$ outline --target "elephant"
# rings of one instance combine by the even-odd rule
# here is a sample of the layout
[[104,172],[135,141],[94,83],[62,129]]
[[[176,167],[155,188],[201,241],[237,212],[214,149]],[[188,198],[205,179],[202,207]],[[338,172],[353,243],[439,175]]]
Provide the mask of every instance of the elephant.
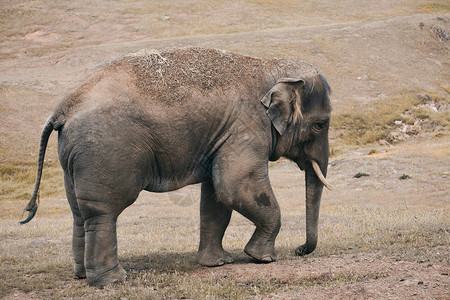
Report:
[[104,65],[83,84],[62,99],[44,125],[39,146],[37,178],[31,199],[26,208],[29,214],[24,224],[35,216],[45,153],[50,134],[54,131],[58,131],[58,156],[63,170],[66,194],[73,216],[73,236],[72,244],[75,278],[86,278],[90,285],[102,286],[126,279],[126,272],[119,263],[117,249],[116,221],[121,212],[135,201],[141,191],[168,192],[193,184],[201,183],[200,215],[200,239],[197,257],[199,264],[206,266],[218,266],[233,262],[233,257],[223,249],[222,240],[233,210],[252,221],[257,228],[243,251],[257,261],[268,263],[276,260],[275,240],[280,228],[280,209],[268,177],[269,162],[284,157],[296,163],[305,174],[306,192],[306,242],[295,249],[295,255],[310,254],[317,246],[319,209],[323,186],[331,188],[326,179],[329,152],[328,137],[331,108],[329,96],[331,90],[324,76],[316,67],[303,61],[288,59],[264,59],[241,55],[230,51],[193,47],[158,50],[142,50],[122,57]]

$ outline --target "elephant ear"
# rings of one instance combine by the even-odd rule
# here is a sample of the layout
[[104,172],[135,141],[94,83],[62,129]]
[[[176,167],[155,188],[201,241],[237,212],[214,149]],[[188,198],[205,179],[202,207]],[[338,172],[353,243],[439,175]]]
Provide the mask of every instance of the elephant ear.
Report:
[[265,95],[261,101],[263,105],[267,108],[266,112],[275,128],[280,135],[282,135],[293,118],[294,112],[296,111],[301,114],[299,107],[300,101],[297,89],[298,85],[303,85],[304,81],[300,79],[290,78],[280,78],[273,88]]

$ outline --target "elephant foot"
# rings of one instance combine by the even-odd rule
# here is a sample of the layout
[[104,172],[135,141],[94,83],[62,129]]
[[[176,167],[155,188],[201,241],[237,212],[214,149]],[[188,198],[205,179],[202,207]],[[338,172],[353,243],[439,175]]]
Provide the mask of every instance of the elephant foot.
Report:
[[244,251],[245,253],[253,258],[258,261],[264,263],[268,263],[273,262],[277,260],[277,256],[275,250],[273,246],[269,246],[253,245],[249,243],[245,248]]
[[215,251],[202,250],[204,251],[199,251],[198,256],[198,263],[201,265],[209,267],[221,266],[225,264],[233,263],[233,259],[231,255],[227,252],[222,249],[219,250]]
[[308,246],[307,244],[302,244],[304,245],[298,246],[295,250],[295,255],[299,256],[303,256],[312,253],[314,251],[315,247]]
[[86,271],[84,265],[78,264],[74,264],[74,274],[73,278],[76,279],[85,279],[86,277]]
[[87,272],[87,278],[90,285],[95,286],[103,286],[123,281],[126,279],[126,271],[119,265],[116,266],[116,267],[102,274],[95,274],[88,271]]

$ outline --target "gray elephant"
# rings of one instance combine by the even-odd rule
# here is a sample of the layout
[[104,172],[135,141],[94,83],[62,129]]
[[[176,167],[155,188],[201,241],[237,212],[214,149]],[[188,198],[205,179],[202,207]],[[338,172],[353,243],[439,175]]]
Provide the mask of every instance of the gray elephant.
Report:
[[58,154],[63,171],[66,193],[73,215],[73,249],[75,278],[86,278],[91,285],[103,285],[126,279],[126,273],[119,263],[117,252],[116,221],[120,213],[135,201],[141,191],[164,192],[175,190],[187,185],[201,183],[199,263],[210,267],[232,262],[232,257],[222,248],[222,239],[234,209],[254,223],[256,228],[244,251],[259,262],[271,262],[277,260],[274,245],[280,226],[280,210],[269,181],[268,172],[268,161],[276,161],[282,156],[294,161],[306,174],[306,243],[294,250],[297,255],[309,254],[316,248],[319,208],[323,186],[330,187],[325,178],[328,161],[328,132],[331,108],[329,98],[330,89],[325,79],[315,67],[302,61],[252,58],[225,51],[199,48],[183,48],[161,51],[140,51],[109,63],[61,101],[44,126],[40,143],[37,178],[33,195],[26,209],[30,214],[23,224],[32,219],[37,209],[37,199],[47,141],[53,130],[58,131]]

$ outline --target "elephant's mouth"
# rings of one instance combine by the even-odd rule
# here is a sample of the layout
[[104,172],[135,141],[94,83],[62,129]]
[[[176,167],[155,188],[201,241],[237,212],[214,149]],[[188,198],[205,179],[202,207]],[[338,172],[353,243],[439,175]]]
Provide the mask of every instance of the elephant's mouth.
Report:
[[297,162],[297,164],[301,171],[304,171],[305,169],[305,165],[306,164]]

